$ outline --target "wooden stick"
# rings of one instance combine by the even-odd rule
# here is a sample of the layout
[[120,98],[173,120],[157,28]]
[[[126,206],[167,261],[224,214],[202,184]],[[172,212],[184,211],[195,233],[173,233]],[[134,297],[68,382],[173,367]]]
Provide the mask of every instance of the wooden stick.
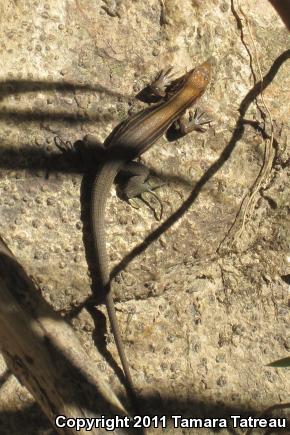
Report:
[[[13,373],[28,389],[49,419],[59,434],[73,435],[89,433],[82,427],[78,432],[75,428],[56,428],[55,423],[56,415],[62,415],[68,418],[92,418],[101,420],[101,416],[112,418],[118,415],[122,417],[126,416],[126,411],[116,396],[89,359],[72,329],[49,305],[42,297],[40,292],[0,237],[0,347],[9,368]],[[109,433],[103,428],[94,428],[89,432],[95,435]],[[126,429],[115,429],[114,434],[123,434],[128,433]]]

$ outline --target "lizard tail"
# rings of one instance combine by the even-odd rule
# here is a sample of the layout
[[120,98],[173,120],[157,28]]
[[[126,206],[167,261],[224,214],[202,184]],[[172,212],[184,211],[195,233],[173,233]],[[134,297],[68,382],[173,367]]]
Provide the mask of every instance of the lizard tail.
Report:
[[134,386],[125,352],[116,314],[113,298],[110,289],[110,278],[106,245],[105,218],[105,210],[108,197],[115,178],[120,169],[123,166],[124,160],[116,160],[106,161],[98,172],[93,185],[92,192],[92,205],[91,214],[94,243],[94,248],[101,288],[104,292],[105,296],[105,300],[111,327],[118,351],[127,382],[127,390],[134,403],[137,403]]

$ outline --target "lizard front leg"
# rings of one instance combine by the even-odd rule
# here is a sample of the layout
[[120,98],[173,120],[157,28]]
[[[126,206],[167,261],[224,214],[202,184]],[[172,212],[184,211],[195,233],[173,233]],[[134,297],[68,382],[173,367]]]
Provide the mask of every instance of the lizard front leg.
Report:
[[196,108],[194,112],[190,110],[183,115],[177,120],[175,124],[176,126],[179,130],[182,136],[183,136],[193,131],[205,132],[208,129],[204,126],[208,126],[212,121],[212,119],[208,118],[205,113],[200,110],[201,109]]

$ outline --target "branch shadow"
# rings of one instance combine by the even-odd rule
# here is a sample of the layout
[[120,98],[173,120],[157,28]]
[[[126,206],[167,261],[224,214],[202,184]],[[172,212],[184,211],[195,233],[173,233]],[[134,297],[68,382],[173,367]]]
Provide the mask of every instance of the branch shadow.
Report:
[[[133,96],[125,95],[110,89],[100,84],[93,85],[76,83],[67,81],[67,82],[38,81],[26,80],[7,80],[0,81],[0,101],[10,95],[17,95],[42,91],[55,91],[60,94],[73,94],[77,91],[80,91],[90,93],[94,92],[103,93],[111,97],[128,100],[132,100]],[[97,114],[90,116],[85,113],[70,113],[66,111],[40,111],[34,112],[28,109],[24,110],[17,108],[17,110],[2,107],[0,110],[0,119],[9,121],[28,122],[36,121],[40,122],[49,121],[64,121],[72,125],[81,124],[87,122],[94,122],[99,121],[101,117]],[[107,118],[111,120],[111,117],[108,113]]]
[[190,195],[178,209],[164,222],[155,230],[146,237],[143,242],[131,250],[115,268],[111,271],[111,281],[118,274],[137,256],[146,250],[149,245],[155,241],[183,216],[192,205],[197,198],[205,184],[219,171],[225,162],[229,159],[235,148],[237,143],[243,137],[245,123],[244,121],[244,117],[249,106],[258,96],[262,91],[266,89],[273,80],[279,69],[286,60],[290,58],[290,50],[286,50],[279,56],[275,60],[268,72],[264,77],[262,81],[257,82],[253,87],[246,95],[242,101],[239,108],[239,116],[231,138],[219,157],[204,174],[195,185]]
[[[51,151],[51,145],[46,149],[36,145],[23,144],[21,151],[20,150],[6,144],[1,144],[0,138],[0,168],[7,170],[25,170],[32,175],[40,171],[45,171],[48,179],[49,174],[60,172],[66,174],[73,174],[85,176],[90,171],[95,173],[102,159],[98,152],[92,153],[92,150],[88,150],[86,156],[81,156],[74,148],[83,140],[78,140],[73,144],[71,149],[69,149],[64,153],[57,150]],[[160,172],[150,168],[150,175],[159,179],[167,183],[172,183],[182,185],[189,189],[193,188],[193,182],[179,175],[173,175],[164,171]]]
[[95,92],[104,93],[110,96],[115,97],[129,99],[133,97],[128,95],[127,96],[120,93],[112,90],[100,84],[93,85],[76,83],[67,81],[67,82],[56,82],[41,80],[36,81],[28,80],[19,80],[9,79],[7,80],[0,81],[0,100],[12,94],[16,95],[21,94],[32,92],[45,91],[56,91],[60,93],[69,93],[77,91],[91,92]]

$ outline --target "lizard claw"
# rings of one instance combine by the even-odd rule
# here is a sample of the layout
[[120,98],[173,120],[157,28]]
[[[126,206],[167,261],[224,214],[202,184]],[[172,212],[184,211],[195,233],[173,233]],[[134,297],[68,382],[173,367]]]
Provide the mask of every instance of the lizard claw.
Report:
[[135,198],[128,198],[127,200],[128,202],[131,206],[132,207],[135,209],[138,209],[136,210],[140,209],[140,207]]
[[65,141],[58,135],[54,137],[54,142],[56,146],[61,152],[65,153],[74,151],[74,147],[71,141]]
[[156,220],[159,221],[162,219],[163,213],[163,205],[161,200],[157,194],[152,190],[150,190],[146,191],[156,199],[160,206],[160,215],[158,216],[156,212],[156,210],[143,196],[145,192],[144,192],[140,195],[142,200],[146,203],[153,212]]
[[154,81],[149,85],[149,89],[152,94],[157,96],[160,97],[165,97],[167,94],[167,88],[169,87],[176,76],[177,72],[175,71],[174,70],[172,66],[165,70],[161,70],[157,75]]
[[201,132],[205,132],[207,129],[203,126],[210,124],[212,121],[212,119],[205,117],[205,112],[201,111],[200,109],[196,108],[194,112],[194,113],[190,110],[188,111],[188,115],[184,115],[176,122],[179,127],[181,134],[184,135],[194,130],[197,131]]
[[197,125],[195,126],[200,126],[208,124],[213,121],[212,120],[212,119],[205,117],[206,113],[202,111],[198,108],[196,108],[193,116],[192,111],[190,111],[190,121],[192,121]]

